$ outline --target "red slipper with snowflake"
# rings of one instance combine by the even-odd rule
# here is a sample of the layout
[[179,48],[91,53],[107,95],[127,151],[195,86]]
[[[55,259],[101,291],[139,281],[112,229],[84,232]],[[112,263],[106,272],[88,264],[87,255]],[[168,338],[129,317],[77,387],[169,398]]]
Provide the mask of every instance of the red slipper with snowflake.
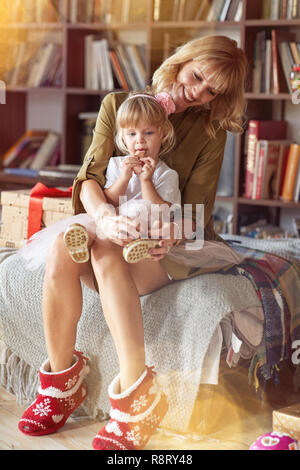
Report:
[[19,430],[25,434],[33,436],[53,433],[63,426],[68,418],[84,400],[87,394],[86,386],[84,378],[90,370],[87,364],[87,359],[80,353],[75,350],[74,355],[75,362],[69,369],[55,373],[50,372],[50,363],[47,359],[39,370],[40,381],[39,394],[36,399],[28,409],[24,413],[19,422]]
[[166,396],[161,390],[157,381],[156,374],[152,368],[146,367],[146,369],[137,381],[128,389],[122,393],[118,393],[120,387],[119,378],[119,374],[111,383],[108,390],[111,407],[110,415],[111,419],[100,431],[95,437],[93,441],[93,448],[97,450],[136,450],[143,449],[160,424],[166,413],[168,408],[168,404]]

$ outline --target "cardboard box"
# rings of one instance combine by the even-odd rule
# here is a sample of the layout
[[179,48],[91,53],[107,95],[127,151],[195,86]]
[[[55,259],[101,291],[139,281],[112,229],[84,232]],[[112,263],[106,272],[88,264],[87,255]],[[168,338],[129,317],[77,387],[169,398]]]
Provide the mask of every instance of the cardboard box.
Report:
[[300,442],[300,403],[295,405],[289,406],[279,410],[273,412],[273,431],[281,432],[289,435]]
[[[2,191],[0,202],[2,206],[2,217],[0,229],[0,246],[4,246],[14,248],[20,248],[27,239],[28,217],[28,212],[30,196],[30,190],[14,190],[10,191]],[[72,202],[70,197],[62,198],[56,198],[44,197],[43,202],[42,227],[47,227],[58,221],[73,215]]]

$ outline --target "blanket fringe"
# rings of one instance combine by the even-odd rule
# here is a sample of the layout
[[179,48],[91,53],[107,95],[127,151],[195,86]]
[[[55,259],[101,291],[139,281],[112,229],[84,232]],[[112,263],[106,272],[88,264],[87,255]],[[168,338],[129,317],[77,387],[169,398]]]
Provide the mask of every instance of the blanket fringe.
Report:
[[39,384],[39,377],[38,370],[28,364],[16,354],[8,348],[6,346],[3,341],[0,340],[0,385],[7,391],[15,396],[18,403],[22,405],[31,403],[36,397]]

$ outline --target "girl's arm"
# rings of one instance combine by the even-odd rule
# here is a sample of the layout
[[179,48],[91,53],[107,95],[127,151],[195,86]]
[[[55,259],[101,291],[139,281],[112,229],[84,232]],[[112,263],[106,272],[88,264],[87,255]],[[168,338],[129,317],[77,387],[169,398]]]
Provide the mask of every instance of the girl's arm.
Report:
[[151,179],[147,180],[143,180],[141,181],[141,185],[142,195],[143,199],[149,200],[151,202],[155,204],[166,204],[171,205],[171,203],[162,199],[156,190],[154,185]]

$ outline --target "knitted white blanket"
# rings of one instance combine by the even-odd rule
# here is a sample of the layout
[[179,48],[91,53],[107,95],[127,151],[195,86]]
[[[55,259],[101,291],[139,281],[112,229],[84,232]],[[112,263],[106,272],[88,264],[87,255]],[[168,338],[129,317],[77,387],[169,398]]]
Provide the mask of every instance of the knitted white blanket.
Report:
[[[251,283],[243,276],[237,276],[217,274],[206,274],[187,280],[176,282],[149,295],[141,297],[144,321],[147,364],[154,365],[161,377],[170,401],[169,411],[164,421],[164,427],[179,432],[187,430],[199,387],[203,360],[214,331],[222,318],[230,312],[260,306],[257,295]],[[31,402],[36,396],[38,385],[38,368],[46,357],[42,320],[42,298],[43,268],[33,272],[26,270],[23,262],[18,253],[4,249],[0,251],[0,347],[0,365],[0,384],[15,394],[20,402]],[[104,318],[98,294],[83,285],[83,295],[84,303],[82,315],[78,325],[77,348],[90,358],[91,371],[87,378],[88,397],[81,407],[81,412],[93,417],[106,415],[109,411],[107,392],[108,384],[118,372],[116,352]]]

